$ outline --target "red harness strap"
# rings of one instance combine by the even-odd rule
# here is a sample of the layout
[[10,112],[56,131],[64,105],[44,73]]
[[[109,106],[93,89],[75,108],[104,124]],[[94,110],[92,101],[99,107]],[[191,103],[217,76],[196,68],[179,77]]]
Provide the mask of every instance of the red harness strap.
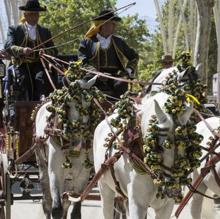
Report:
[[17,159],[15,160],[15,164],[20,164],[28,160],[34,153],[37,147],[39,147],[39,145],[43,145],[47,139],[48,137],[48,136],[45,138],[35,138],[35,142],[33,146],[29,149]]
[[85,199],[91,190],[95,185],[100,178],[114,163],[118,161],[118,160],[121,156],[123,152],[122,151],[118,151],[120,152],[117,152],[103,163],[101,166],[101,167],[90,182],[85,189],[82,194],[78,197],[74,197],[75,194],[71,194],[71,192],[64,193],[63,196],[64,198],[67,194],[69,200],[75,202],[81,201],[85,200]]
[[219,187],[220,189],[220,178],[215,168],[215,166],[213,166],[212,169],[213,175],[214,173],[215,180]]
[[[205,167],[201,170],[201,174],[197,177],[196,181],[193,183],[192,187],[196,189],[195,190],[197,189],[205,177],[210,171],[213,166],[218,162],[220,161],[220,153],[217,153],[219,154],[214,156],[206,163]],[[178,218],[183,209],[193,195],[194,193],[191,191],[189,191],[184,198],[180,204],[178,208],[175,213],[176,218]]]

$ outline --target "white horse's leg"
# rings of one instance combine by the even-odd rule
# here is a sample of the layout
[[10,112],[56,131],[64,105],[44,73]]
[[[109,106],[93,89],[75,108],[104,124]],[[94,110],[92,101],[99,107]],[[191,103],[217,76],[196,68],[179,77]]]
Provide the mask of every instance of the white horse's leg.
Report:
[[66,219],[67,217],[69,207],[71,203],[70,201],[66,201],[66,200],[62,202],[63,212],[63,218],[61,219]]
[[71,219],[81,219],[81,202],[76,202],[78,203],[73,203],[73,208],[71,214]]
[[104,183],[99,182],[98,184],[99,186],[102,202],[102,208],[104,219],[113,219],[114,211],[114,203],[115,193],[109,186]]
[[49,147],[48,166],[48,171],[50,183],[50,188],[52,199],[52,215],[54,219],[61,219],[63,214],[63,209],[62,205],[61,200],[62,185],[64,177],[64,171],[62,168],[62,164],[64,160],[63,155],[63,154],[60,148],[55,146],[50,145]]
[[[195,193],[192,198],[191,207],[191,214],[193,219],[201,219],[202,206],[203,200],[203,196],[199,194],[197,194]],[[199,191],[204,194],[205,194],[205,193],[207,189],[206,185],[202,182],[198,188],[198,192]]]
[[127,218],[132,219],[144,219],[146,218],[147,210],[147,206],[139,205],[138,204],[134,199],[130,199],[129,197],[129,217]]
[[36,158],[39,168],[39,174],[40,182],[42,190],[43,195],[42,202],[43,209],[44,213],[45,214],[47,219],[50,219],[51,212],[52,206],[52,202],[50,193],[49,182],[48,172],[48,168],[45,157],[44,157],[41,148],[40,150],[41,145],[40,144],[37,148],[36,146],[35,154]]
[[63,210],[61,202],[61,196],[59,186],[59,181],[57,175],[53,172],[51,172],[50,175],[50,187],[52,199],[52,215],[54,219],[59,219],[61,218],[63,214]]
[[155,219],[170,219],[174,205],[174,200],[170,199],[167,199],[166,203],[165,204],[160,207],[162,208],[156,209],[155,210]]
[[[131,219],[144,219],[146,218],[147,210],[148,204],[147,206],[147,201],[150,201],[148,200],[145,199],[148,197],[144,198],[142,197],[146,194],[144,189],[146,189],[145,185],[143,188],[143,184],[130,183],[127,185],[128,197],[128,208],[129,214],[128,218]],[[135,177],[142,178],[145,176],[138,175]],[[133,181],[133,177],[131,177],[131,181]],[[140,192],[143,191],[143,192],[141,195]],[[139,191],[138,189],[139,186]],[[144,201],[146,200],[146,202]]]

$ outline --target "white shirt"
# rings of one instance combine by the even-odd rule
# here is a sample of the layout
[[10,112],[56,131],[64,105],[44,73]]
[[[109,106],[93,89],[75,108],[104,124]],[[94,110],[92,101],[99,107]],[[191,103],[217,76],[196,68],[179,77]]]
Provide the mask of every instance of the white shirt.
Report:
[[31,25],[26,22],[26,25],[29,37],[31,38],[29,39],[36,40],[36,29],[37,25],[31,26],[33,25]]
[[[108,48],[110,44],[112,36],[111,34],[110,36],[106,38],[102,36],[101,36],[98,32],[96,36],[97,38],[100,43],[101,48],[104,49]],[[126,70],[129,76],[131,76],[132,70],[133,69],[127,68],[126,69]]]
[[104,49],[108,48],[110,44],[112,35],[110,35],[110,36],[106,38],[102,36],[98,33],[96,36],[98,40],[100,43],[101,48]]

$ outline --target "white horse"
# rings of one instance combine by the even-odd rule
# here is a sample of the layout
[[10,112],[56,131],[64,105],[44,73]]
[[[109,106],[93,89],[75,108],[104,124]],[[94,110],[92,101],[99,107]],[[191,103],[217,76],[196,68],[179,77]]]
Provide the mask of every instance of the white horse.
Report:
[[[69,148],[62,148],[58,139],[51,135],[47,139],[47,134],[45,132],[45,128],[47,127],[48,121],[47,121],[51,114],[46,107],[52,103],[48,102],[41,106],[37,113],[35,122],[36,126],[36,144],[38,144],[35,151],[38,164],[39,164],[40,180],[42,186],[43,196],[43,208],[47,219],[50,219],[52,214],[53,219],[64,219],[67,217],[67,213],[70,203],[66,197],[62,197],[63,193],[69,191],[73,191],[80,194],[89,180],[91,168],[87,168],[83,165],[87,158],[93,161],[91,146],[88,150],[82,146],[84,141],[81,135],[76,139],[69,139],[71,144]],[[74,102],[68,103],[69,107],[67,118],[70,122],[78,120],[80,117],[79,113],[76,108]],[[86,82],[82,80],[73,83],[79,83],[82,89],[89,89],[94,84],[97,76]],[[68,156],[68,164],[72,166],[72,168],[63,168],[62,166],[66,160],[66,154],[72,150],[73,148],[79,152],[77,156]],[[80,121],[81,121],[86,125],[88,118],[89,117],[83,116]],[[76,212],[72,212],[72,218],[81,218],[81,215],[74,215]],[[82,104],[88,107],[88,104],[82,98]],[[46,139],[46,141],[41,141],[41,139]],[[75,204],[80,206],[80,202]]]
[[145,93],[149,95],[156,94],[154,93],[160,92],[161,88],[166,81],[167,81],[167,77],[169,77],[169,75],[175,72],[177,73],[177,78],[180,83],[182,80],[183,84],[187,79],[189,82],[189,83],[194,80],[197,80],[198,75],[197,75],[196,71],[197,72],[201,65],[197,65],[195,69],[193,66],[189,66],[189,67],[182,71],[181,72],[177,66],[169,67],[171,68],[162,69],[155,77],[151,82],[153,84],[148,85],[145,89]]
[[[136,172],[131,163],[127,154],[125,152],[114,165],[115,176],[118,181],[123,192],[128,198],[128,210],[127,214],[129,219],[145,219],[147,214],[147,210],[149,206],[154,208],[156,215],[156,219],[169,219],[174,205],[174,200],[170,198],[156,199],[157,187],[150,176],[146,174],[142,175]],[[164,130],[168,131],[162,133],[171,136],[172,138],[174,125],[172,117],[163,111],[164,104],[169,96],[164,93],[158,93],[149,98],[144,98],[142,106],[142,111],[141,128],[143,137],[147,136],[147,128],[152,115],[156,115],[159,122],[158,126]],[[113,212],[114,198],[116,194],[115,184],[109,170],[99,179],[99,186],[102,200],[103,214],[105,219],[113,219]],[[98,171],[105,159],[106,149],[103,145],[105,144],[105,140],[111,131],[107,121],[103,120],[97,127],[94,134],[93,150],[95,170]],[[174,158],[174,149],[164,149],[163,159],[166,166],[171,167],[173,166]],[[192,112],[192,106],[187,105],[185,112],[178,116],[179,123],[183,125],[187,122]],[[109,122],[118,115],[115,113],[108,118]],[[114,154],[117,150],[111,147],[110,151]],[[115,127],[113,130],[116,131]]]
[[[212,170],[206,176],[200,185],[197,190],[204,194],[206,193],[207,189],[211,190],[216,195],[220,196],[220,188],[215,179],[215,176]],[[192,198],[191,207],[191,214],[193,219],[201,219],[202,205],[204,198],[202,195],[198,194],[194,194]],[[196,132],[202,135],[204,138],[201,144],[203,147],[208,148],[207,142],[210,142],[209,137],[214,137],[213,133],[211,132],[205,123],[205,122],[202,121],[197,124],[197,128]],[[218,117],[213,117],[206,119],[206,121],[212,129],[217,129],[220,125],[220,118]],[[201,172],[201,167],[202,169],[205,165],[205,159],[201,164],[200,168],[195,171],[194,172],[194,180],[196,179]],[[215,168],[218,175],[220,178],[220,161],[216,163]],[[218,147],[215,151],[215,152],[220,153],[220,147]],[[203,156],[207,155],[207,151],[203,150]],[[219,139],[217,143],[220,143],[220,139]]]

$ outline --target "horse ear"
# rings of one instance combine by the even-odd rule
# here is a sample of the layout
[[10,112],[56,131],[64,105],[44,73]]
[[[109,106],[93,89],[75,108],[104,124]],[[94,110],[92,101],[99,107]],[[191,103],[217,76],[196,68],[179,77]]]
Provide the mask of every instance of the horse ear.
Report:
[[90,89],[95,83],[98,76],[99,75],[96,75],[88,81],[87,82],[84,80],[80,80],[79,83],[81,88],[84,89]]
[[154,100],[155,104],[155,112],[158,119],[160,123],[163,123],[166,119],[167,117],[163,110],[161,108],[157,101],[158,100]]
[[182,114],[178,115],[178,119],[181,125],[185,125],[189,119],[193,111],[193,104],[190,103],[187,107],[186,105],[186,109]]
[[195,73],[197,77],[197,79],[201,77],[201,73],[200,75],[201,69],[203,65],[202,63],[198,63],[200,64],[196,65],[195,69]]
[[184,77],[186,75],[190,72],[189,71],[190,66],[188,67],[177,75],[177,80],[180,82]]
[[196,72],[200,71],[200,70],[202,67],[202,63],[198,63],[200,64],[197,64],[195,68]]
[[88,88],[87,89],[91,88],[95,83],[98,76],[99,75],[95,75],[94,77],[87,82],[87,86]]

